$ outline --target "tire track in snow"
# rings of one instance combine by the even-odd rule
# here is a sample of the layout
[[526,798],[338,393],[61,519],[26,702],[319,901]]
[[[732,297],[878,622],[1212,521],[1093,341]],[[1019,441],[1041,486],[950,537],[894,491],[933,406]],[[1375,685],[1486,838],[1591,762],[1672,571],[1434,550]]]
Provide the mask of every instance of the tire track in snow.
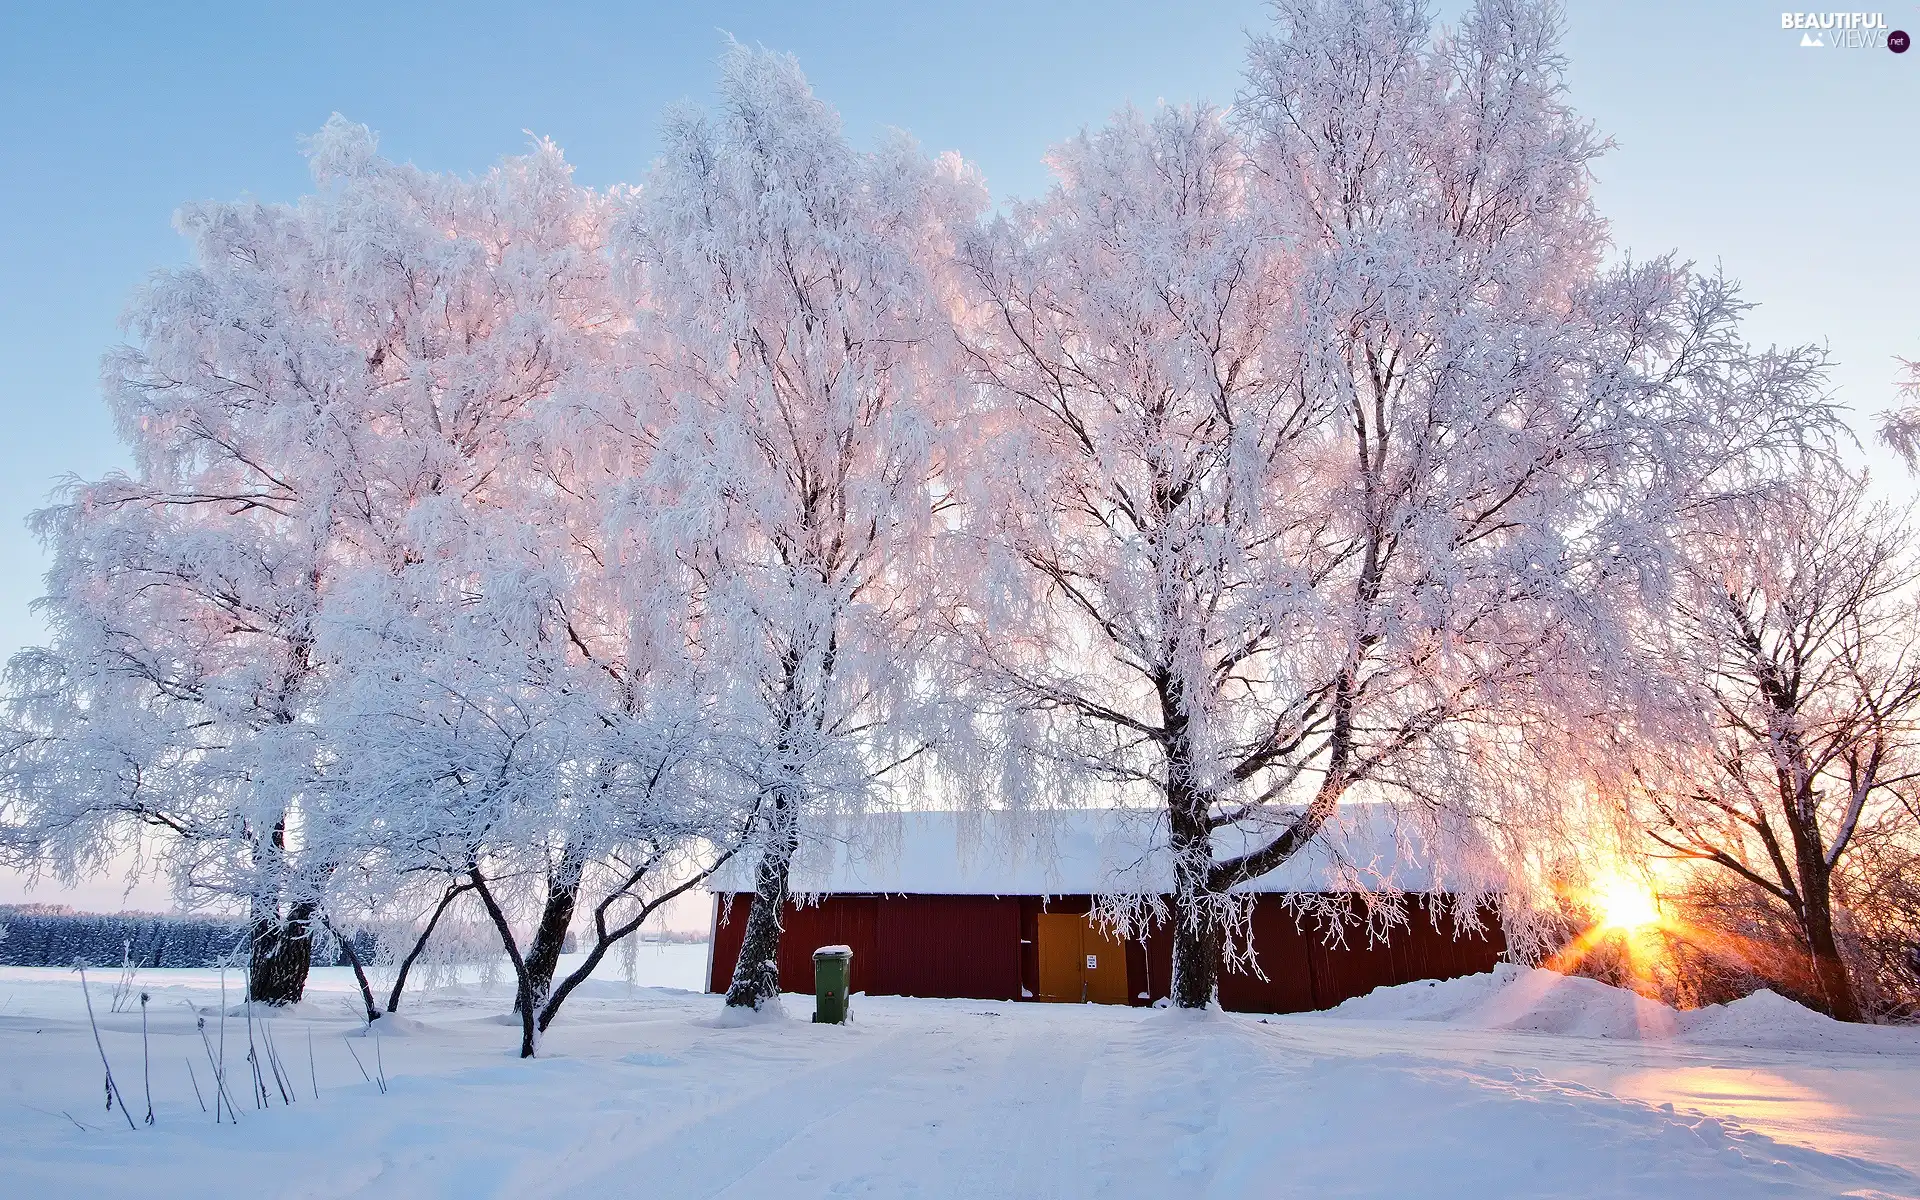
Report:
[[[819,1062],[818,1036],[834,1036],[825,1030],[772,1027],[734,1030],[738,1037],[706,1041],[682,1055],[694,1073],[650,1093],[614,1099],[562,1158],[525,1178],[523,1194],[606,1197],[633,1194],[636,1185],[657,1196],[702,1197],[716,1195],[784,1145],[861,1098],[873,1076],[888,1074],[909,1036],[902,1030],[871,1038],[867,1027],[854,1031],[860,1040],[846,1052]],[[711,1080],[749,1081],[750,1086],[723,1092],[712,1089]]]
[[1084,1026],[1063,1037],[1050,1023],[1012,1021],[964,1011],[944,1018],[937,1029],[921,1030],[916,1057],[884,1063],[879,1074],[862,1082],[867,1093],[826,1122],[791,1140],[718,1196],[730,1200],[771,1196],[1032,1197],[1098,1196],[1080,1168],[1080,1150],[1092,1132],[1084,1109],[1083,1086],[1090,1063],[1102,1054],[1106,1039]]

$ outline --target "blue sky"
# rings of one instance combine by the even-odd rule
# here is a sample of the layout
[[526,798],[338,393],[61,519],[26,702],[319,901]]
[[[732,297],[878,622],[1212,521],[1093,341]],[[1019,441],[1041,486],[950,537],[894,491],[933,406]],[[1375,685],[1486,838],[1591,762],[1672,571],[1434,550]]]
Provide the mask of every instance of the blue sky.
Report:
[[[170,214],[188,199],[293,199],[308,183],[297,141],[337,110],[380,131],[384,152],[429,168],[473,171],[525,146],[527,131],[556,138],[589,185],[639,181],[654,154],[660,110],[675,99],[707,97],[724,34],[794,53],[857,138],[899,125],[932,150],[956,149],[981,167],[996,197],[1042,190],[1045,148],[1126,103],[1232,99],[1249,30],[1265,26],[1264,6],[1243,0],[1180,4],[1142,0],[658,4],[581,2],[553,12],[480,0],[457,5],[216,3],[96,5],[4,0],[0,15],[0,357],[0,656],[41,636],[29,609],[45,562],[22,522],[65,473],[95,476],[124,462],[97,392],[98,363],[130,291],[151,270],[183,261]],[[1743,280],[1760,307],[1750,327],[1760,341],[1826,341],[1839,361],[1840,397],[1867,415],[1891,404],[1896,354],[1920,359],[1920,50],[1801,48],[1774,4],[1568,1],[1566,43],[1574,102],[1619,144],[1598,166],[1598,197],[1620,248],[1644,255],[1674,249]],[[1888,26],[1920,33],[1920,3],[1884,6]],[[1874,454],[1884,488],[1910,496],[1912,480]],[[18,888],[0,877],[0,902]]]

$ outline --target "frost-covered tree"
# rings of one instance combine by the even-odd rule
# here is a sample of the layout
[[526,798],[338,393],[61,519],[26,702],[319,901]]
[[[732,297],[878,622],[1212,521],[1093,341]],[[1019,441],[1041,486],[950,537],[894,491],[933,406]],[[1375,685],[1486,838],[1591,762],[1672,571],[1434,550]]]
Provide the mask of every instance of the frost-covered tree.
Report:
[[589,915],[583,961],[563,979],[554,979],[564,922],[550,902],[529,960],[527,995],[537,998],[537,1030],[545,1030],[566,1000],[613,948],[673,898],[698,885],[737,852],[757,806],[758,794],[730,770],[737,757],[720,723],[722,676],[713,670],[702,634],[701,581],[685,560],[687,523],[675,511],[684,489],[680,466],[659,452],[663,423],[670,421],[660,336],[642,293],[626,297],[635,319],[617,344],[615,360],[594,386],[566,390],[547,425],[537,478],[544,569],[553,580],[546,611],[566,650],[559,687],[570,731],[566,797],[570,825],[555,860],[571,886],[567,918],[578,908]]
[[488,914],[515,969],[525,1055],[579,979],[553,987],[562,945],[583,903],[595,913],[594,961],[681,886],[694,884],[737,831],[727,793],[702,786],[709,711],[691,641],[690,581],[660,514],[671,493],[652,474],[661,395],[631,301],[615,290],[606,240],[615,200],[575,186],[557,150],[543,143],[533,155],[447,191],[435,225],[472,244],[447,256],[432,286],[447,298],[436,317],[450,351],[432,365],[445,372],[380,427],[389,471],[373,504],[378,547],[342,582],[325,643],[337,670],[322,722],[343,749],[334,776],[339,839],[359,896],[435,895],[471,894]]
[[1621,629],[1664,560],[1670,519],[1830,420],[1821,402],[1791,385],[1813,366],[1807,354],[1752,355],[1738,339],[1732,289],[1664,262],[1604,271],[1605,228],[1589,201],[1587,167],[1602,147],[1564,100],[1555,16],[1549,6],[1495,1],[1475,6],[1456,33],[1437,37],[1419,5],[1279,3],[1279,30],[1255,41],[1236,125],[1205,109],[1126,117],[1056,152],[1057,188],[994,226],[968,253],[978,304],[973,354],[1003,413],[1001,493],[976,509],[1039,609],[976,640],[985,675],[1040,726],[1042,755],[1119,783],[1163,806],[1173,863],[1174,1003],[1209,1004],[1223,940],[1243,911],[1232,890],[1276,868],[1316,839],[1344,801],[1393,798],[1428,851],[1453,864],[1434,884],[1462,897],[1463,920],[1557,819],[1543,758],[1574,711],[1591,711],[1595,680],[1616,679]]
[[[604,249],[610,200],[574,184],[557,148],[545,142],[475,181],[430,175],[368,159],[360,180],[367,206],[389,214],[374,249],[415,293],[393,307],[405,320],[373,354],[410,385],[389,397],[368,435],[381,451],[376,475],[364,490],[364,553],[344,580],[328,628],[338,678],[325,716],[332,735],[356,751],[340,759],[342,859],[357,860],[357,895],[413,894],[405,881],[444,874],[489,903],[522,901],[531,875],[547,884],[527,962],[550,975],[573,911],[581,857],[568,849],[565,793],[567,727],[548,691],[564,696],[564,639],[548,612],[565,577],[555,569],[550,447],[571,408],[555,399],[605,387],[624,328]],[[511,884],[484,875],[503,853],[512,858]]]
[[633,251],[660,339],[659,381],[675,406],[660,450],[679,483],[684,560],[698,580],[698,635],[733,763],[755,800],[756,891],[728,1004],[758,1007],[778,992],[773,964],[789,870],[803,815],[875,800],[877,785],[939,738],[938,723],[922,718],[930,692],[927,657],[940,590],[928,565],[945,492],[940,476],[961,403],[945,365],[953,344],[940,276],[954,221],[969,218],[978,192],[954,161],[931,162],[898,135],[873,152],[856,152],[790,58],[734,46],[723,57],[720,106],[712,113],[680,108],[666,122],[664,152],[635,214]]
[[1920,466],[1920,361],[1902,359],[1901,377],[1896,385],[1902,402],[1895,408],[1881,413],[1878,433],[1882,441],[1898,453],[1910,469]]
[[[180,225],[194,240],[194,265],[155,276],[129,318],[136,343],[109,358],[106,385],[136,473],[82,486],[37,519],[56,556],[44,609],[55,636],[49,648],[24,653],[11,668],[15,743],[7,757],[9,837],[61,871],[100,864],[136,826],[160,831],[182,892],[191,900],[243,897],[254,918],[252,994],[278,1003],[298,999],[305,974],[307,930],[345,858],[363,849],[346,839],[335,778],[353,750],[323,716],[331,699],[363,678],[321,650],[330,629],[407,619],[422,571],[445,571],[470,541],[473,514],[529,501],[514,485],[529,456],[531,417],[607,319],[606,265],[595,252],[606,203],[575,187],[552,145],[470,180],[384,161],[367,129],[334,118],[309,147],[318,192],[293,205],[217,204],[184,209]],[[445,601],[460,580],[435,579]]]
[[301,877],[295,850],[321,751],[308,718],[323,674],[315,649],[316,620],[344,550],[341,472],[350,462],[365,369],[332,334],[330,314],[309,302],[326,212],[242,204],[188,207],[178,222],[194,243],[194,266],[158,275],[137,298],[128,321],[137,343],[108,357],[104,380],[120,433],[132,452],[135,473],[71,487],[63,503],[35,517],[54,559],[41,609],[53,633],[51,646],[22,652],[9,667],[12,744],[6,762],[9,837],[63,874],[98,866],[139,830],[158,831],[174,876],[188,897],[243,897],[253,918],[252,995],[273,1002],[298,999],[304,980],[313,897]]
[[1212,994],[1212,971],[1195,977],[1195,954],[1213,955],[1227,897],[1209,881],[1213,821],[1259,808],[1262,787],[1237,786],[1288,760],[1302,735],[1268,681],[1286,631],[1283,604],[1293,590],[1307,595],[1332,563],[1287,562],[1287,541],[1310,542],[1324,511],[1318,497],[1288,494],[1316,482],[1301,467],[1322,414],[1298,386],[1281,345],[1297,265],[1258,198],[1261,183],[1241,142],[1215,109],[1163,109],[1150,121],[1132,112],[1052,153],[1059,184],[1043,203],[1018,206],[968,248],[979,304],[971,346],[978,369],[1008,410],[995,472],[982,478],[973,521],[1011,560],[990,576],[1028,604],[997,621],[989,605],[973,642],[988,683],[1020,709],[1054,713],[1052,754],[1122,786],[1145,786],[1165,807],[1175,853],[1177,928],[1195,941],[1178,949],[1176,996]]
[[[624,434],[602,403],[576,407],[571,395],[557,404],[528,484],[540,497],[491,512],[469,505],[463,518],[475,531],[460,554],[414,573],[419,588],[406,603],[365,606],[388,618],[343,631],[341,659],[355,670],[332,719],[356,752],[340,771],[372,896],[397,893],[407,879],[432,879],[442,898],[464,890],[478,899],[514,968],[524,1056],[529,1056],[564,1000],[609,950],[666,901],[700,881],[738,836],[735,789],[706,787],[712,756],[697,659],[690,654],[684,573],[646,536],[651,507],[632,498],[643,482],[610,449]],[[554,986],[561,944],[582,905],[592,910],[593,933],[587,963]],[[570,449],[559,438],[577,433],[583,441]]]
[[1812,1000],[1840,1020],[1861,1020],[1861,1001],[1843,950],[1836,890],[1855,850],[1910,847],[1920,828],[1920,658],[1912,644],[1920,622],[1919,576],[1904,515],[1868,501],[1864,483],[1830,466],[1811,469],[1752,501],[1722,506],[1692,529],[1680,567],[1673,619],[1643,649],[1646,670],[1674,684],[1672,699],[1619,746],[1617,785],[1661,852],[1730,873],[1785,908],[1811,966]]

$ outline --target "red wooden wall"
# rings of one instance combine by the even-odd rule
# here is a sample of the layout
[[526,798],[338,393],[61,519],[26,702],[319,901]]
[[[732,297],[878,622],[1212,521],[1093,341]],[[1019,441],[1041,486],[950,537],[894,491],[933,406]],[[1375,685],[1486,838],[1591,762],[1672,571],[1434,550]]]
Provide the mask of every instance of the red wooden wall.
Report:
[[1016,899],[966,896],[882,897],[878,908],[876,969],[871,990],[874,994],[1014,1000],[1020,996],[1021,974],[1019,907]]
[[[1450,918],[1444,917],[1436,930],[1424,898],[1409,899],[1406,925],[1393,930],[1388,941],[1369,941],[1363,918],[1349,918],[1343,944],[1329,945],[1325,930],[1310,921],[1302,928],[1279,896],[1257,896],[1251,918],[1252,946],[1264,980],[1252,973],[1223,970],[1219,976],[1220,1004],[1229,1011],[1290,1012],[1326,1009],[1379,987],[1427,979],[1442,979],[1490,971],[1506,947],[1497,919],[1488,914],[1488,929],[1476,934],[1457,933]],[[1157,930],[1148,935],[1147,950],[1155,959],[1155,999],[1167,992],[1159,976],[1171,974],[1171,940]]]
[[[879,957],[876,951],[877,898],[869,896],[831,897],[818,904],[802,907],[787,905],[777,960],[783,991],[813,991],[812,951],[821,946],[843,944],[853,949],[851,992],[872,991],[872,973]],[[721,895],[712,939],[710,991],[725,992],[739,955],[752,894]]]
[[[806,906],[787,905],[778,963],[783,991],[813,991],[811,953],[819,945],[846,944],[854,951],[851,990],[870,994],[1014,1000],[1038,991],[1037,917],[1040,912],[1087,913],[1092,897],[832,896]],[[1436,930],[1422,901],[1409,901],[1409,922],[1385,942],[1369,942],[1363,924],[1350,924],[1344,946],[1329,946],[1318,927],[1299,928],[1278,896],[1257,896],[1252,916],[1253,947],[1265,978],[1223,970],[1220,979],[1220,1004],[1230,1011],[1289,1012],[1328,1008],[1380,986],[1431,978],[1448,978],[1490,970],[1506,946],[1496,920],[1481,934],[1456,934],[1449,919]],[[1145,1004],[1169,994],[1172,942],[1163,927],[1127,944],[1128,993],[1134,1004]],[[725,991],[738,956],[751,895],[721,896],[712,943],[710,991]]]
[[[1009,898],[962,896],[830,896],[809,905],[787,904],[777,961],[783,992],[813,991],[812,951],[823,945],[845,944],[854,951],[850,990],[869,994],[1014,1000],[1020,996],[1021,976],[1019,901]],[[722,896],[713,937],[709,991],[725,991],[740,951],[751,894]]]

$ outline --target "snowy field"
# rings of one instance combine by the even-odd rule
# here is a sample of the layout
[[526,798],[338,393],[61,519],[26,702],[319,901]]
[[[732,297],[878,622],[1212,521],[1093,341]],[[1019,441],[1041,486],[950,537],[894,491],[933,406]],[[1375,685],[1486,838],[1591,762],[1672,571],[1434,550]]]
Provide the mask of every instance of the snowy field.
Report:
[[[594,980],[560,1017],[538,1062],[516,1061],[504,983],[416,995],[378,1044],[358,1034],[345,970],[318,971],[307,1004],[270,1022],[298,1100],[259,1112],[243,1095],[239,1125],[216,1125],[196,1104],[187,1061],[212,1101],[193,1005],[218,1037],[218,976],[206,971],[147,971],[155,1125],[130,1132],[119,1113],[103,1112],[99,1063],[74,976],[54,970],[0,969],[0,1192],[10,1197],[658,1196],[1247,1197],[1290,1196],[1920,1196],[1920,1030],[1841,1027],[1763,994],[1725,1009],[1681,1015],[1593,983],[1518,971],[1376,993],[1326,1015],[1189,1017],[1155,1010],[856,997],[851,1027],[811,1026],[809,998],[788,997],[792,1020],[723,1025],[717,998],[697,994],[705,946],[643,946],[635,989],[617,977]],[[137,1119],[145,1114],[138,1012],[106,1013],[109,978],[93,986],[107,1052]],[[230,1076],[245,1078],[246,1022],[227,1018]],[[385,1072],[390,1089],[363,1081],[348,1046],[371,1073]]]

